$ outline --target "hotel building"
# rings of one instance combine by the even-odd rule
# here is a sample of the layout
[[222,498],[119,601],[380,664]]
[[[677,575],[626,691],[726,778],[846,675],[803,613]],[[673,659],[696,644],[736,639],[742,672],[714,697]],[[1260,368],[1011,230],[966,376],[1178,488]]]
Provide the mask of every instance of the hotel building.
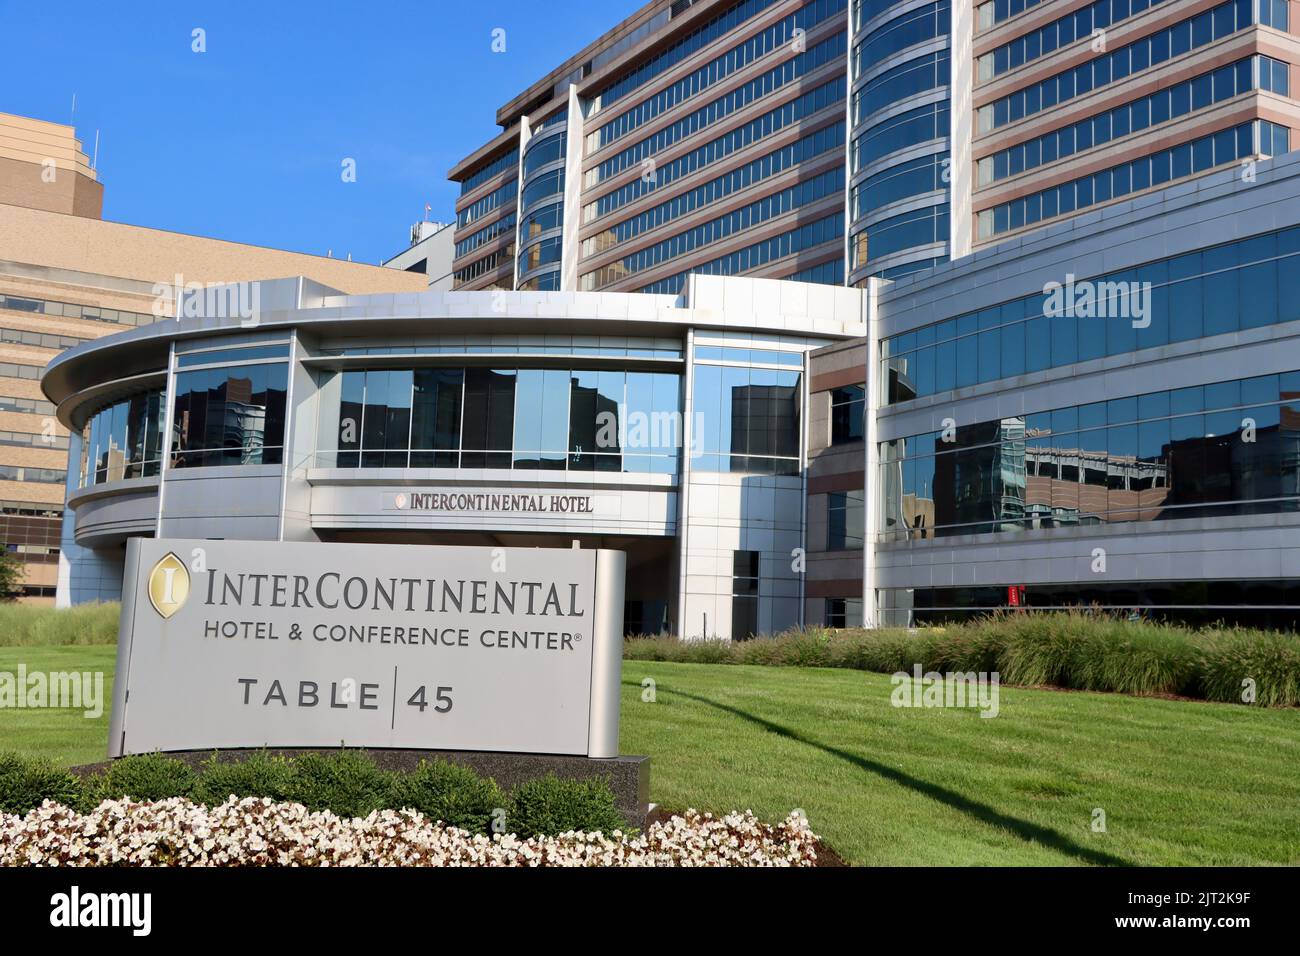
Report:
[[72,438],[64,553],[77,555],[67,592],[71,601],[115,598],[129,535],[616,548],[628,552],[626,629],[739,638],[796,625],[910,625],[1009,607],[1101,606],[1163,617],[1294,626],[1300,616],[1300,295],[1300,160],[1287,154],[1296,131],[1296,11],[1284,0],[993,0],[989,2],[663,2],[651,3],[498,110],[500,133],[450,171],[459,184],[450,291],[360,296],[325,278],[262,282],[264,308],[254,329],[207,313],[78,347],[50,364],[41,386]]
[[69,603],[119,598],[126,541],[131,536],[613,549],[627,552],[625,627],[630,631],[745,637],[795,626],[802,620],[808,430],[807,365],[812,350],[865,334],[865,291],[772,280],[692,275],[682,295],[539,292],[429,292],[350,296],[301,278],[262,282],[256,320],[208,312],[208,302],[185,298],[180,320],[149,325],[67,351],[49,364],[41,385],[72,438],[64,550],[73,563],[66,590]]
[[1285,154],[1300,123],[1295,88],[1300,54],[1295,4],[1285,0],[700,0],[656,0],[571,57],[497,110],[498,134],[455,166],[449,177],[459,183],[453,273],[453,288],[679,293],[687,273],[760,276],[860,287],[868,277],[895,278],[957,258],[1015,235],[1255,157]]
[[844,625],[931,623],[1002,607],[1096,606],[1200,623],[1219,620],[1294,628],[1300,623],[1300,194],[1300,153],[1225,170],[1018,236],[926,272],[873,286],[868,337],[815,352],[810,363],[810,416],[815,423],[809,462],[809,567],[807,621]]

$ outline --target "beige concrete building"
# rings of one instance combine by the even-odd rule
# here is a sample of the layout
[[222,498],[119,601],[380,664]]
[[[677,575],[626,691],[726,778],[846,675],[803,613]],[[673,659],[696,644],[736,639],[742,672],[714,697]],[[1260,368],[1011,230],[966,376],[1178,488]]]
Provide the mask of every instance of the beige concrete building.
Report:
[[177,283],[229,282],[301,275],[352,294],[424,290],[425,276],[356,263],[181,234],[101,220],[102,187],[71,127],[0,113],[0,542],[27,564],[21,600],[53,602],[58,571],[60,526],[68,465],[68,435],[41,392],[38,379],[47,363],[66,348],[156,320],[172,312],[171,297],[158,292]]
[[28,207],[77,216],[98,219],[102,215],[103,188],[72,127],[23,117],[0,113],[0,204]]

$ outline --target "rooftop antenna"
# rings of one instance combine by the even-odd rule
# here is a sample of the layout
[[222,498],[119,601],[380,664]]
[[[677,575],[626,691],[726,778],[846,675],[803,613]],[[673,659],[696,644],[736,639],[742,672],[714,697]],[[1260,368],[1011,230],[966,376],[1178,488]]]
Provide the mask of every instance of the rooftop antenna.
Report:
[[70,119],[70,125],[75,125],[76,94],[74,90],[72,97],[72,103]]
[[95,142],[92,163],[92,169],[97,170],[97,161],[99,145],[99,140],[100,130],[97,128],[95,136]]

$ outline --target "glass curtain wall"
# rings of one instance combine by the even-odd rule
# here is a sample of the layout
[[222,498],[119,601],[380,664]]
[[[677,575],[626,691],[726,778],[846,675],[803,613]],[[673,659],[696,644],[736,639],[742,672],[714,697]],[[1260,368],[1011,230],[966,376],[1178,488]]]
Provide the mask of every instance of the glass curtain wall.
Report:
[[890,337],[882,341],[881,379],[885,403],[895,403],[973,385],[1132,351],[1300,319],[1300,297],[1289,293],[1292,277],[1300,267],[1300,227],[1246,238],[1103,276],[1080,279],[1060,290],[1059,302],[1044,294],[1035,294]]
[[340,406],[336,433],[322,436],[320,462],[326,468],[462,468],[677,473],[681,439],[681,376],[675,372],[578,369],[433,368],[341,371]]
[[1151,393],[959,427],[949,442],[940,431],[882,443],[879,480],[884,498],[882,540],[887,541],[1092,524],[1300,511],[1300,371]]
[[180,371],[176,376],[169,468],[184,468],[255,464],[278,464],[282,462],[287,390],[288,366],[282,362]]
[[86,458],[80,479],[83,487],[111,481],[153,476],[159,473],[163,454],[164,402],[162,389],[139,394],[105,407],[90,417],[85,430]]

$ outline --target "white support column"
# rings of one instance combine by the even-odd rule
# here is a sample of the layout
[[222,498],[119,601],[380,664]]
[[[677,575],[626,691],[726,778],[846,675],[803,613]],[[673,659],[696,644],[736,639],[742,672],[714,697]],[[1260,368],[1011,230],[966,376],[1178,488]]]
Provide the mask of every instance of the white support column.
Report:
[[523,203],[523,166],[524,152],[532,135],[530,121],[528,116],[523,116],[520,121],[520,130],[516,171],[516,216],[514,250],[512,261],[512,276],[511,289],[517,289],[519,285],[519,270],[518,266],[521,241],[522,237]]
[[61,526],[60,547],[56,593],[56,607],[65,608],[73,605],[72,588],[73,564],[82,559],[81,550],[75,540],[75,511],[66,504],[70,496],[78,489],[80,482],[80,464],[83,451],[82,435],[78,432],[70,431],[64,499],[64,507]]
[[583,171],[582,166],[585,144],[584,118],[581,103],[576,86],[571,84],[569,88],[569,97],[566,137],[565,183],[563,205],[560,287],[562,291],[578,291],[578,264],[581,252],[579,238],[582,216]]
[[975,0],[952,0],[950,100],[950,158],[948,172],[951,210],[950,223],[950,259],[956,259],[969,255],[972,250],[974,230],[972,197],[974,178],[972,151],[974,113],[972,96],[974,77],[972,45],[975,26]]
[[881,402],[882,385],[879,374],[879,346],[877,298],[881,280],[872,278],[862,298],[867,347],[866,352],[864,426],[864,512],[863,597],[863,627],[868,628],[879,627],[880,617],[877,604],[875,573],[875,551],[876,537],[881,528],[882,499],[879,478],[879,455],[877,417]]
[[[694,328],[687,330],[685,342],[685,360],[682,405],[682,447],[680,460],[676,526],[678,557],[678,579],[676,636],[680,639],[686,639],[689,635],[687,623],[687,569],[689,557],[689,530],[688,511],[691,474],[691,451],[696,440],[694,432]],[[692,283],[694,277],[688,277],[687,282]]]

